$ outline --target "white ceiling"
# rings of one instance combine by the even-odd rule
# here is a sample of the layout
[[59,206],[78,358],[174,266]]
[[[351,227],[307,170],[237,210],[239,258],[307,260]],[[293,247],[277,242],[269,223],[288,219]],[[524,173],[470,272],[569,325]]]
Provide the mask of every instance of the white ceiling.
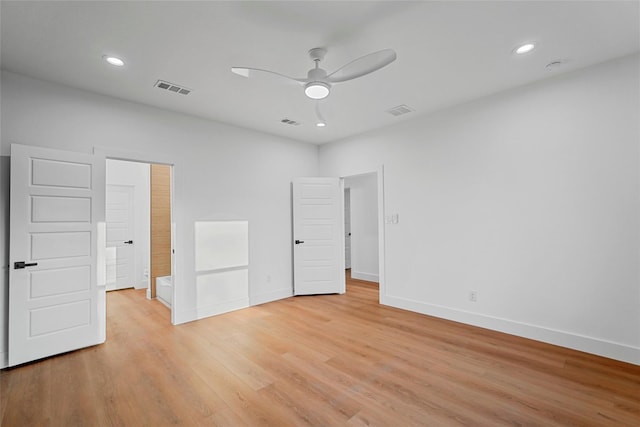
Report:
[[[517,86],[640,51],[640,14],[638,1],[566,1],[374,2],[366,1],[344,2],[140,2],[53,2],[1,1],[1,67],[6,70],[120,98],[312,143],[324,143],[394,123]],[[329,73],[359,56],[385,48],[394,48],[399,58],[391,65],[359,79],[335,85],[329,97],[319,104],[329,126],[317,129],[314,102],[305,97],[301,87],[278,80],[249,80],[229,72],[232,66],[263,68],[294,76],[304,76],[312,64],[307,55],[308,49],[321,46],[329,50],[322,65]],[[185,97],[153,87],[159,78],[194,90]],[[531,53],[517,58],[511,52],[518,44],[534,39],[539,47]],[[393,117],[384,111],[402,103],[416,110],[402,117]],[[109,66],[101,59],[104,54],[119,56],[127,63],[122,69]],[[567,62],[554,72],[545,70],[545,65],[559,58]],[[285,117],[302,123],[295,127],[280,123]]]

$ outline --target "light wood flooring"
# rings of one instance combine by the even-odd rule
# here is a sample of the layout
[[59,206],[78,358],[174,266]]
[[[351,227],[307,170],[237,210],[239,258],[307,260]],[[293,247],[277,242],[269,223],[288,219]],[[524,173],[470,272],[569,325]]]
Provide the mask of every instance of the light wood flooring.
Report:
[[364,426],[459,425],[482,426],[518,425],[533,426],[640,426],[640,367],[494,332],[378,305],[376,284],[349,279],[347,294],[291,298],[175,327],[170,325],[168,309],[158,302],[145,300],[144,291],[127,290],[109,293],[107,343],[1,372],[0,423],[4,427],[45,426],[157,426],[174,425],[197,426]]

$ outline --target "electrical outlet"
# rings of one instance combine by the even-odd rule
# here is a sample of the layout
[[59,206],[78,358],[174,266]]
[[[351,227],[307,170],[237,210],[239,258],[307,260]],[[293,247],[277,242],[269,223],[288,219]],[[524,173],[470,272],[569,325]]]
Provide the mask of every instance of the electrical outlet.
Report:
[[472,302],[477,302],[477,291],[470,291],[469,296],[469,300]]

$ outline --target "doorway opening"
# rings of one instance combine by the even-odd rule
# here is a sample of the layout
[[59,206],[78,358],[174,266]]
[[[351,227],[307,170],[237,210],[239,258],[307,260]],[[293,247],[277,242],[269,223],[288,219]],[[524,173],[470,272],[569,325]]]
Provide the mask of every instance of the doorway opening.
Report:
[[131,288],[145,290],[148,299],[156,298],[172,311],[174,296],[172,212],[172,166],[168,165],[117,159],[106,159],[106,202],[105,209],[106,231],[106,273],[107,291]]
[[344,191],[344,219],[345,275],[347,282],[354,281],[375,286],[381,291],[383,282],[381,275],[382,256],[383,219],[381,194],[382,170],[378,171],[343,177]]

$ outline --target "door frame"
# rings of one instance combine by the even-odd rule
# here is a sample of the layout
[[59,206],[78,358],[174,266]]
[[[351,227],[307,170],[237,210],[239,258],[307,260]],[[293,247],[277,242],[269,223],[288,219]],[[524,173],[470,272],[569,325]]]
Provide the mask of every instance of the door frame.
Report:
[[[159,164],[171,166],[171,189],[170,193],[171,203],[171,245],[172,249],[171,264],[171,269],[174,280],[173,292],[171,308],[171,324],[176,325],[176,306],[178,301],[175,283],[180,281],[175,279],[179,269],[178,260],[175,255],[176,242],[178,242],[176,231],[176,224],[178,216],[178,212],[175,205],[176,181],[176,177],[181,168],[179,168],[178,163],[173,159],[158,153],[143,153],[120,149],[100,146],[101,147],[94,147],[94,154],[99,154],[103,156],[106,162],[107,159],[152,164]],[[146,268],[151,272],[149,263]],[[152,283],[149,282],[149,288]],[[152,279],[150,275],[149,281]]]
[[[378,259],[379,269],[378,273],[379,277],[379,303],[384,304],[386,300],[386,273],[385,250],[385,221],[384,198],[384,166],[380,165],[374,170],[366,170],[356,173],[352,173],[340,175],[341,184],[344,190],[344,180],[347,178],[376,173],[377,187],[377,202],[378,224]],[[342,222],[344,225],[344,207],[342,210]],[[343,242],[343,252],[344,250],[344,240]]]

